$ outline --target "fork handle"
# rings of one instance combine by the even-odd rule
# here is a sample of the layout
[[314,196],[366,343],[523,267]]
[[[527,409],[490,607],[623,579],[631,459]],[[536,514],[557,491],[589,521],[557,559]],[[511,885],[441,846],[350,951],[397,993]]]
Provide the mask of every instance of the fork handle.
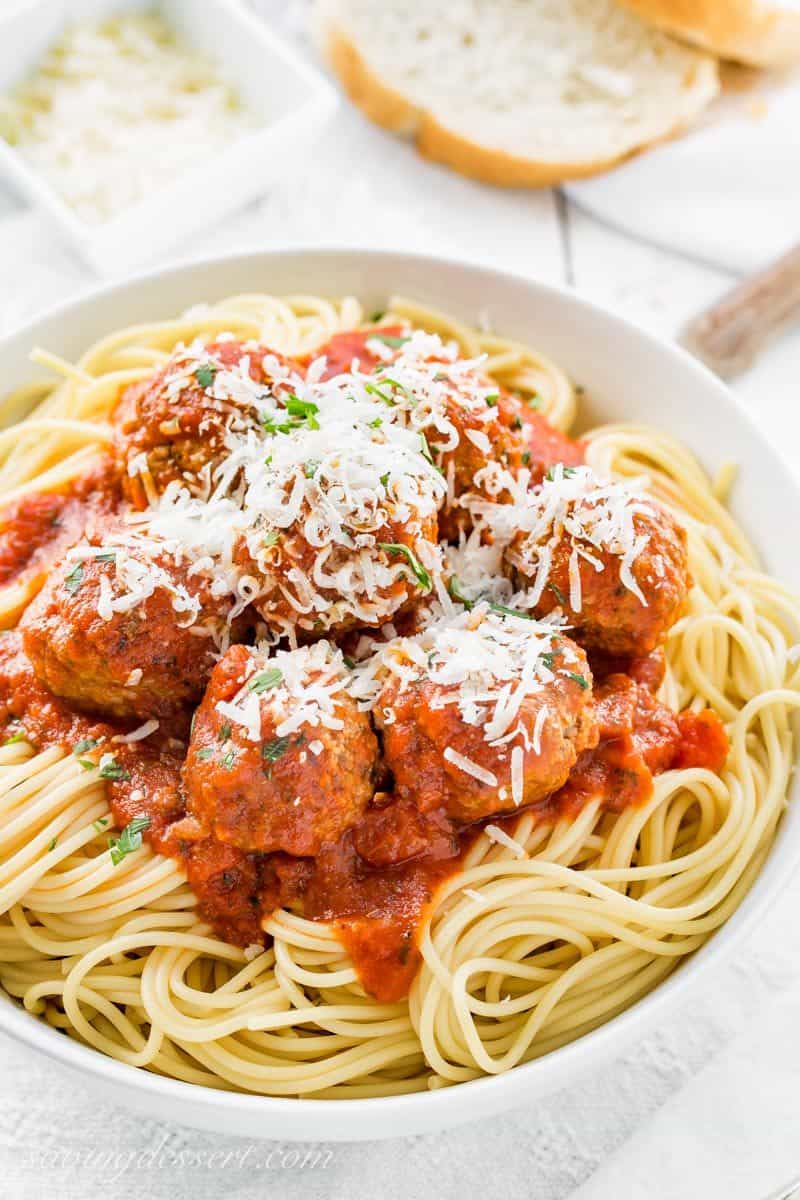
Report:
[[800,321],[800,246],[796,246],[783,256],[759,272],[745,279],[709,308],[691,320],[678,336],[681,343],[724,379],[731,379],[749,367],[764,347],[783,330]]

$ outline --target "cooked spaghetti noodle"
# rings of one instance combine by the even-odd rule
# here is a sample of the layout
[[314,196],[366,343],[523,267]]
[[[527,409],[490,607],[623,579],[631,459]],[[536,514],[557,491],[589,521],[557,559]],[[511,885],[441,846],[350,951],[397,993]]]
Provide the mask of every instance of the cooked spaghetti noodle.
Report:
[[[380,1003],[365,990],[335,926],[280,907],[265,920],[268,945],[241,948],[220,939],[200,917],[181,862],[158,854],[147,843],[115,865],[107,849],[112,820],[102,779],[57,745],[36,750],[21,736],[0,749],[0,980],[7,992],[48,1024],[116,1059],[188,1082],[278,1096],[341,1098],[387,1096],[445,1086],[507,1069],[558,1048],[608,1020],[654,988],[725,921],[740,903],[764,862],[783,810],[794,758],[793,713],[800,704],[800,605],[791,593],[760,571],[754,553],[694,457],[663,432],[632,424],[594,429],[586,440],[586,462],[608,478],[647,477],[647,489],[685,526],[693,585],[684,613],[666,636],[666,674],[658,696],[674,711],[713,708],[725,723],[731,752],[721,773],[695,766],[662,772],[646,802],[612,813],[593,800],[577,812],[537,819],[530,810],[479,832],[427,911],[420,938],[422,963],[406,999]],[[178,320],[126,329],[97,342],[73,365],[37,350],[34,360],[56,376],[27,388],[28,419],[0,434],[0,502],[4,510],[28,493],[57,493],[99,461],[111,438],[109,416],[121,389],[152,374],[178,343],[230,333],[299,357],[365,320],[357,301],[247,295],[193,310]],[[464,356],[488,355],[484,369],[500,386],[536,400],[553,426],[567,432],[575,417],[575,394],[561,370],[529,348],[469,328],[407,300],[393,298],[383,323],[403,322],[456,340]],[[0,590],[0,622],[9,629],[42,583],[35,571]]]

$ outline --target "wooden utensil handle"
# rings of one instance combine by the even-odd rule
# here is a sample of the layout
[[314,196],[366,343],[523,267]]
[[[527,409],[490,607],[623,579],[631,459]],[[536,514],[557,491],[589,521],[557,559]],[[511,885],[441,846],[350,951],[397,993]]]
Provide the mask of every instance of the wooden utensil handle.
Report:
[[747,368],[771,339],[788,326],[800,321],[800,245],[763,270],[741,282],[712,306],[690,321],[680,335],[680,342],[723,378],[730,379]]

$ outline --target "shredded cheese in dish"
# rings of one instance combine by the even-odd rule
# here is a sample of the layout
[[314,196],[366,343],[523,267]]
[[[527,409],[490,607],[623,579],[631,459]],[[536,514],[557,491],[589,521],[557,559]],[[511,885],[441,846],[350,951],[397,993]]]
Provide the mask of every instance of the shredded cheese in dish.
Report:
[[4,137],[87,224],[99,225],[132,206],[174,178],[213,155],[255,127],[255,120],[212,62],[179,40],[159,15],[127,13],[105,23],[76,25],[52,46],[36,70],[12,95],[0,100],[0,136]]

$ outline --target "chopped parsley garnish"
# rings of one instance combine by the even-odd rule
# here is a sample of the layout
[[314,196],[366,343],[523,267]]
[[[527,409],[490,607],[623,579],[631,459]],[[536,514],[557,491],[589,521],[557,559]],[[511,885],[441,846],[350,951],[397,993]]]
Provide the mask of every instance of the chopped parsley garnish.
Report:
[[58,842],[58,838],[54,837],[49,843],[47,849],[49,853],[54,850]]
[[195,377],[198,383],[204,388],[211,388],[218,370],[216,365],[209,362],[198,367],[194,372]]
[[521,460],[524,465],[529,465],[531,460],[531,455],[530,451],[524,451],[521,456]]
[[551,591],[562,606],[566,607],[567,605],[566,597],[559,587],[553,583],[549,583],[545,586]]
[[366,383],[364,386],[364,390],[369,394],[377,396],[383,403],[389,406],[394,406],[395,402],[392,396],[384,392],[374,383]]
[[351,670],[355,669],[356,665],[356,661],[347,655],[343,655],[343,661],[346,667]]
[[22,729],[8,738],[3,742],[3,746],[9,746],[17,743],[26,740],[27,736],[26,730]]
[[221,760],[221,766],[228,770],[232,769],[235,761],[236,755],[234,750],[230,750]]
[[383,422],[381,417],[376,417],[375,419],[369,422],[369,427],[375,429],[380,428]]
[[276,667],[252,677],[249,681],[248,686],[249,690],[257,694],[261,694],[277,686],[282,682],[283,676],[282,671]]
[[271,530],[264,535],[263,540],[263,545],[266,547],[270,547],[276,544],[280,538],[280,532],[276,530]]
[[499,398],[499,393],[495,393],[485,397],[485,402],[488,407],[494,407],[497,405]]
[[581,688],[585,690],[589,688],[589,681],[582,675],[578,673],[570,671],[567,671],[563,673],[578,684]]
[[127,855],[141,848],[142,844],[142,833],[150,827],[151,819],[148,815],[134,817],[124,829],[118,838],[114,837],[109,838],[109,848],[112,861],[115,866],[120,864]]
[[432,465],[434,465],[434,461],[432,456],[426,436],[424,432],[420,432],[421,454]]
[[290,743],[290,736],[284,736],[273,739],[262,746],[262,756],[265,761],[272,763],[276,762],[285,754],[289,747]]
[[105,552],[99,555],[94,556],[94,561],[98,563],[112,563],[116,561],[116,551],[108,551],[110,552]]
[[312,430],[320,429],[316,416],[319,411],[318,407],[314,402],[304,400],[291,392],[286,401],[286,411],[290,417],[298,418],[306,423],[307,427]]
[[230,739],[231,735],[231,727],[230,723],[226,722],[221,725],[218,736],[219,741],[226,741]]
[[199,761],[207,761],[212,757],[214,752],[212,748],[208,747],[204,747],[197,752],[196,756]]
[[518,415],[513,420],[511,424],[511,428],[516,431],[523,429],[523,424],[522,420]]
[[376,310],[372,315],[370,319],[371,323],[376,324],[381,321],[385,314],[384,310]]
[[92,738],[86,738],[77,742],[72,749],[72,753],[77,756],[93,749],[99,744],[97,740]]
[[394,348],[398,348],[404,345],[410,340],[410,336],[401,336],[377,333],[369,335],[383,342],[388,346]]
[[114,781],[127,781],[131,779],[130,773],[120,764],[113,758],[100,765],[99,778],[108,779]]
[[501,615],[506,615],[528,620],[533,620],[531,614],[503,605],[492,602],[489,603],[490,610]]
[[555,467],[558,465],[562,465],[564,478],[569,478],[575,475],[577,468],[570,466],[565,466],[562,464],[556,464],[549,467],[545,477],[546,480],[551,482],[555,480]]
[[449,581],[448,586],[449,593],[457,602],[462,604],[466,609],[471,610],[474,606],[475,602],[467,598],[461,589],[460,582],[456,576],[452,576]]
[[93,821],[93,826],[97,833],[102,833],[107,825],[108,823],[108,818],[99,818]]
[[386,473],[380,476],[380,482],[385,489],[388,485],[390,474]]
[[306,478],[311,479],[314,477],[320,466],[320,460],[310,459],[304,465],[304,473]]
[[80,588],[84,576],[83,561],[79,561],[65,577],[64,581],[64,585],[69,594],[74,596]]
[[390,554],[400,554],[405,558],[422,589],[427,592],[432,589],[432,582],[429,574],[407,545],[396,543],[378,543],[379,548]]

